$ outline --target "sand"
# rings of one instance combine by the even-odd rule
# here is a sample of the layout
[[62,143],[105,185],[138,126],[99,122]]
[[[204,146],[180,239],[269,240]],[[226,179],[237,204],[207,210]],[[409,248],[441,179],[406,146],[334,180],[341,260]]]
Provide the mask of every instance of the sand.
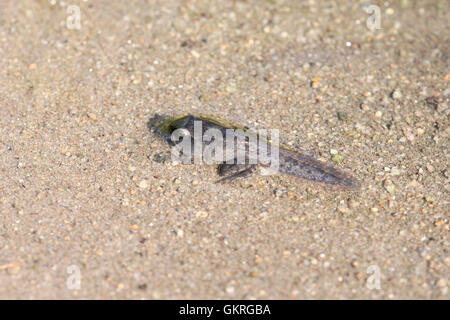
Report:
[[[0,299],[433,299],[449,299],[449,186],[450,6],[448,1],[372,1],[380,10],[380,29],[368,29],[364,1],[255,1],[0,1]],[[214,114],[256,129],[279,129],[282,139],[356,176],[364,185],[360,191],[331,190],[290,176],[256,176],[231,184],[219,185],[213,165],[174,165],[170,159],[170,149],[149,131],[146,123],[156,113],[174,115],[187,112]],[[79,28],[75,17],[79,7]]]

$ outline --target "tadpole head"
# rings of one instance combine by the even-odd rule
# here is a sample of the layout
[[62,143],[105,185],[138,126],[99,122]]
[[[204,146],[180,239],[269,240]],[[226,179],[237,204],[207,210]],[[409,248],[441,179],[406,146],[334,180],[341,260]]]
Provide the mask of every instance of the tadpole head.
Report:
[[186,129],[186,126],[191,127],[193,126],[193,121],[194,117],[187,115],[178,116],[172,117],[167,116],[158,114],[156,114],[148,121],[147,126],[149,130],[165,140],[170,145],[174,145],[174,142],[171,140],[171,136],[174,131],[178,129]]
[[168,131],[167,124],[170,118],[170,117],[165,115],[161,115],[156,113],[152,118],[150,118],[147,124],[148,129],[155,134],[155,135],[169,143],[170,143],[170,138],[171,132]]
[[161,115],[157,113],[151,118],[150,118],[147,124],[148,129],[152,131],[152,132],[159,133],[159,132],[162,128],[162,126],[166,120],[167,120],[170,118],[169,116]]
[[195,119],[195,117],[190,115],[182,117],[172,119],[168,128],[172,132],[178,129],[186,129],[190,131],[192,128],[193,130],[193,122]]

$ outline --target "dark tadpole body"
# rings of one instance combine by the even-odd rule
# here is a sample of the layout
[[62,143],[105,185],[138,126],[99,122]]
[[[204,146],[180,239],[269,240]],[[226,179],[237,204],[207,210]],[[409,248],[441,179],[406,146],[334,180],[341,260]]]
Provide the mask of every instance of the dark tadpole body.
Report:
[[[279,143],[278,148],[279,160],[278,172],[315,182],[344,189],[355,190],[360,188],[360,183],[350,175],[339,169],[331,165],[318,160],[298,150]],[[169,144],[174,145],[170,138],[172,133],[178,129],[183,129],[189,132],[192,138],[194,135],[194,121],[202,121],[202,135],[209,129],[213,128],[221,131],[225,138],[227,129],[242,129],[246,135],[243,141],[244,145],[240,147],[248,149],[248,134],[257,135],[245,127],[226,120],[206,115],[196,115],[188,114],[175,117],[168,117],[156,115],[149,121],[148,126],[155,133],[166,140]],[[219,182],[227,182],[239,178],[247,177],[256,171],[256,167],[262,167],[266,166],[258,162],[257,164],[247,163],[238,164],[237,161],[233,163],[223,163],[219,165],[218,170],[219,175],[223,177]]]

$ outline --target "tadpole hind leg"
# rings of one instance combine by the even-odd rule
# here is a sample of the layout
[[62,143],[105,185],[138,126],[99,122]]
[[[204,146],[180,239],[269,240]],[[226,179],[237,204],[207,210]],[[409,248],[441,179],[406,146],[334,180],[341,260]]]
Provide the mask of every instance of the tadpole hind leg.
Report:
[[220,176],[225,176],[225,177],[215,182],[218,183],[226,183],[230,182],[239,178],[244,178],[249,176],[254,172],[255,172],[257,168],[257,164],[223,164],[218,167],[218,172]]

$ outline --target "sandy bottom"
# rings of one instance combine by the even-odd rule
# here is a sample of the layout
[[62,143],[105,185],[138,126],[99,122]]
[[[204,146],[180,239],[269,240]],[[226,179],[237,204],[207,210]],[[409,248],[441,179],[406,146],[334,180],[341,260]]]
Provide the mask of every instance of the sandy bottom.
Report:
[[[370,30],[367,25],[376,26],[360,0],[337,5],[334,1],[168,1],[0,1],[0,299],[60,298],[67,299],[177,299],[291,299],[330,298],[393,299],[402,298],[449,299],[450,244],[449,231],[449,80],[450,6],[448,1],[372,1],[380,10],[380,29]],[[364,185],[360,191],[333,190],[289,176],[257,176],[228,185],[215,184],[218,177],[212,165],[174,165],[170,159],[170,149],[148,130],[147,121],[156,113],[174,115],[186,112],[213,114],[254,128],[279,129],[282,139],[355,175]],[[75,15],[80,8],[79,30]]]

